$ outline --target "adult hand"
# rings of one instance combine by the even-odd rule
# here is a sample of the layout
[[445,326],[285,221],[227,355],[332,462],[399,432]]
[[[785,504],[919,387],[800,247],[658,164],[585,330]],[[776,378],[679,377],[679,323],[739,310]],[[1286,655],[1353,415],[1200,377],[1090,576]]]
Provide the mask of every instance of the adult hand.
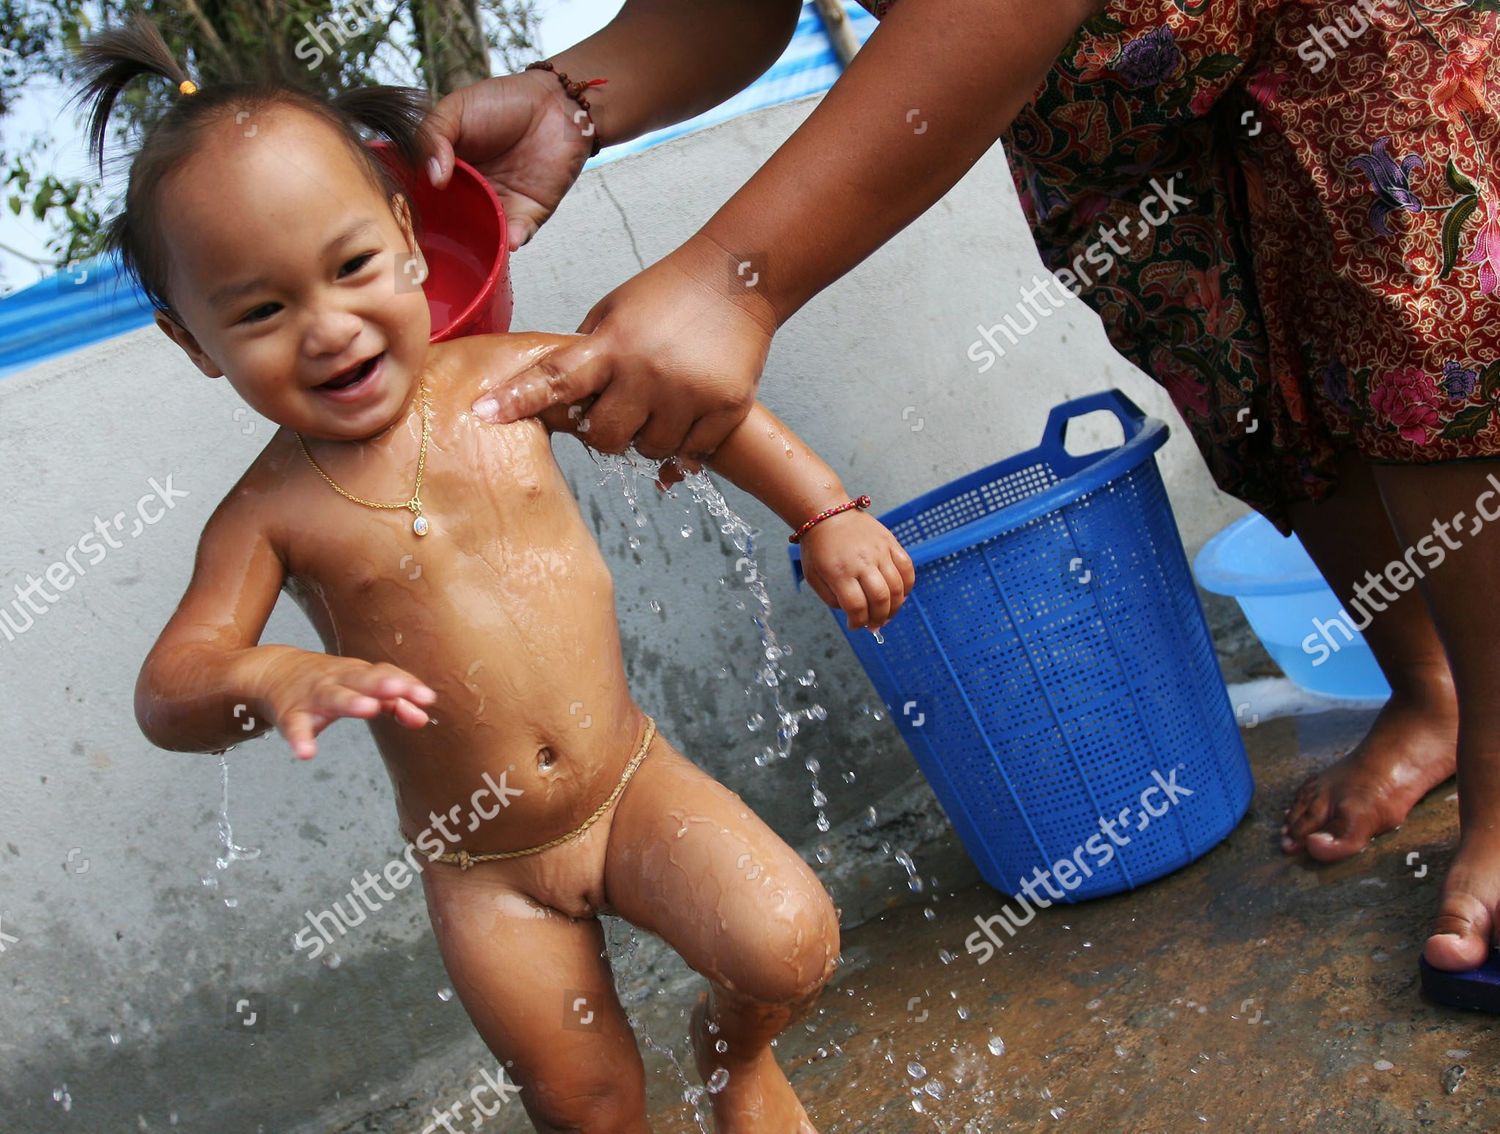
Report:
[[478,169],[495,188],[507,219],[510,251],[525,245],[553,212],[579,175],[593,145],[592,125],[575,102],[567,98],[554,75],[538,69],[514,75],[485,79],[445,96],[425,119],[420,136],[428,157],[428,177],[435,186],[446,187],[453,170],[455,153]]
[[579,424],[588,445],[603,452],[621,453],[632,444],[649,460],[679,454],[692,463],[709,456],[750,411],[777,321],[764,297],[735,277],[729,253],[699,236],[625,282],[597,302],[578,329],[588,337],[552,352],[489,391],[472,406],[479,418],[506,423],[537,414],[552,405],[580,403],[595,395]]

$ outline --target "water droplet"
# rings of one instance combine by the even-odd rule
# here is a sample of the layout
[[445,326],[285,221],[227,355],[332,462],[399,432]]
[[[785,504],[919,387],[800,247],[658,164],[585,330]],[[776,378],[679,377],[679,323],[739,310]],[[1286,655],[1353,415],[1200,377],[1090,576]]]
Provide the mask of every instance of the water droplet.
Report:
[[872,828],[876,826],[878,822],[878,813],[876,807],[872,805],[867,808],[865,816],[865,824],[868,828]]
[[1062,1119],[1066,1113],[1065,1107],[1055,1106],[1049,1109],[1049,1114],[1056,1120]]
[[662,609],[661,603],[655,599],[651,599],[648,604],[649,607],[653,613],[661,613]]
[[923,881],[916,871],[914,863],[908,852],[904,850],[900,850],[895,853],[895,860],[907,871],[909,889],[915,893],[923,892],[924,886]]
[[925,1083],[923,1088],[927,1094],[934,1098],[941,1100],[945,1095],[945,1087],[941,1080],[934,1078]]
[[804,767],[815,776],[821,771],[821,764],[815,757],[808,757],[804,763]]
[[691,525],[684,524],[680,529],[680,535],[684,538],[690,538],[693,533]]
[[1394,1069],[1394,1063],[1382,1058],[1375,1061],[1373,1065],[1377,1071],[1387,1071]]
[[819,845],[816,850],[815,857],[820,864],[826,864],[831,861],[832,855],[830,848],[825,845]]
[[852,770],[847,770],[840,774],[841,777],[846,784],[851,784],[855,782],[856,778],[856,773]]
[[935,919],[937,915],[935,909],[931,906],[924,907],[923,915],[925,919],[930,921]]
[[229,897],[224,899],[223,900],[225,906],[230,909],[236,909],[239,903],[237,898]]
[[722,1054],[728,1053],[728,1042],[721,1038],[716,1041],[714,1045],[714,1049],[717,1053]]
[[450,987],[445,987],[437,991],[437,995],[440,1001],[447,1002],[453,999],[454,992]]
[[751,732],[759,731],[763,726],[765,722],[764,715],[758,712],[754,712],[747,718],[746,723],[747,730]]
[[112,1045],[118,1046],[122,1038],[120,1034],[111,1032],[113,1033],[109,1033],[109,1039]]
[[815,670],[809,669],[801,676],[798,679],[799,684],[809,687],[816,684]]
[[1005,1044],[1002,1038],[997,1036],[993,1036],[988,1039],[987,1045],[988,1049],[992,1055],[997,1056],[1003,1055],[1005,1051]]
[[812,802],[814,806],[820,808],[826,806],[828,802],[827,796],[819,789],[814,789],[812,796]]
[[342,957],[334,951],[322,960],[324,967],[328,969],[336,969],[342,964]]
[[927,1075],[927,1071],[925,1067],[918,1062],[913,1061],[908,1064],[907,1068],[907,1072],[913,1079],[922,1079]]
[[938,956],[941,962],[946,965],[951,964],[954,959],[954,955],[945,948],[939,950]]
[[716,1094],[722,1091],[729,1081],[730,1074],[727,1069],[720,1067],[714,1071],[707,1082],[707,1090],[711,1093]]
[[816,821],[815,826],[822,833],[827,833],[831,828],[831,824],[825,813],[820,812]]

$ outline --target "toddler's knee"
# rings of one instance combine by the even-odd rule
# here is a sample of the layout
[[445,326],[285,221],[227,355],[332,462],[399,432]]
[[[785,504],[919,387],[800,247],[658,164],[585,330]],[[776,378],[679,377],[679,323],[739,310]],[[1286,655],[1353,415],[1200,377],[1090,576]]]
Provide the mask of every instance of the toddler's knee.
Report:
[[764,1003],[792,1003],[813,997],[828,981],[836,967],[840,944],[837,912],[829,895],[819,886],[815,891],[799,894],[771,913],[766,920],[763,934],[757,934],[757,960],[735,985],[735,991]]
[[632,1076],[622,1068],[620,1074],[604,1080],[581,1084],[575,1081],[563,1083],[540,1081],[533,1084],[531,1115],[545,1134],[622,1134],[626,1132],[647,1131],[644,1076]]

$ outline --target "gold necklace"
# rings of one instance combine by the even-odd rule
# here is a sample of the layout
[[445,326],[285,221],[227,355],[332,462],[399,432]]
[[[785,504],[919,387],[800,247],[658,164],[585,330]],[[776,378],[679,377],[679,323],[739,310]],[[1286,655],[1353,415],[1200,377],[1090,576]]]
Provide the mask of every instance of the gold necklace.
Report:
[[419,537],[428,534],[430,527],[429,521],[422,513],[423,506],[420,497],[427,450],[431,429],[431,412],[424,376],[419,378],[419,390],[422,407],[423,426],[419,450],[415,487],[412,495],[407,501],[392,503],[371,501],[352,494],[337,484],[318,463],[313,457],[300,433],[295,434],[303,453],[314,468],[331,487],[342,496],[354,502],[371,508],[385,510],[407,509],[414,513],[415,518],[412,524],[412,531]]

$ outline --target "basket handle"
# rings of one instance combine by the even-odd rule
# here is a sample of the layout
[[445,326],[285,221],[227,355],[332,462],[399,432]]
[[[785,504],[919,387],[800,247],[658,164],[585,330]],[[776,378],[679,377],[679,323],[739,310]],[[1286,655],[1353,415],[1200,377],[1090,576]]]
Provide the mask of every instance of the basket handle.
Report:
[[1042,446],[1044,450],[1064,453],[1068,427],[1072,420],[1100,410],[1112,412],[1120,422],[1124,432],[1124,441],[1128,443],[1144,428],[1147,419],[1145,413],[1122,392],[1112,388],[1055,406],[1050,413],[1043,433]]

